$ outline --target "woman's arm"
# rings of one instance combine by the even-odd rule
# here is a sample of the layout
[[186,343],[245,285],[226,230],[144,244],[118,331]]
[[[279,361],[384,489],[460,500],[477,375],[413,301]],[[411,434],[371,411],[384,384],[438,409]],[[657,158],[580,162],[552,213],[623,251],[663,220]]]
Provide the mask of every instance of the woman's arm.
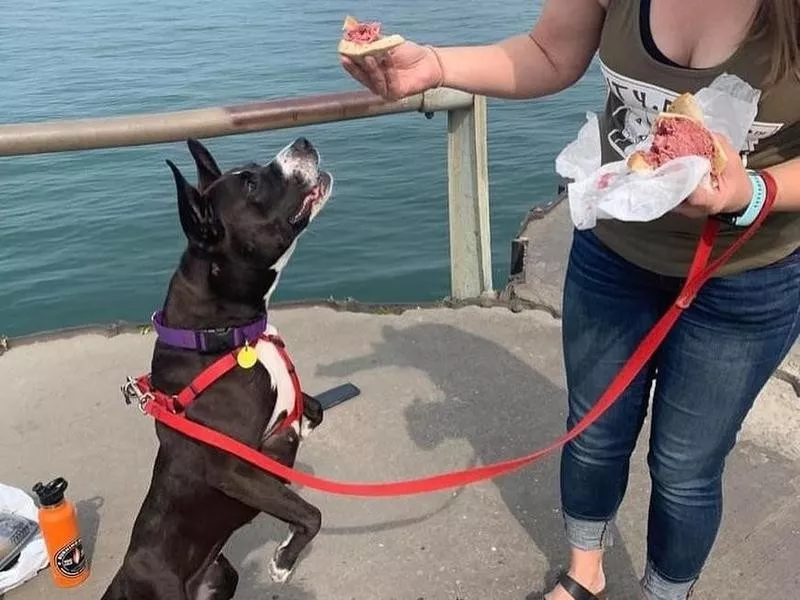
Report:
[[533,98],[561,91],[576,82],[586,71],[598,47],[600,35],[605,16],[604,0],[547,0],[540,18],[529,33],[516,36],[492,45],[442,48],[437,49],[443,72],[443,85],[476,94],[513,99]]
[[407,41],[384,55],[359,58],[340,56],[341,64],[350,75],[376,94],[388,99],[395,99],[422,92],[438,85],[442,85],[481,95],[511,99],[534,98],[563,90],[579,79],[587,69],[598,47],[607,0],[547,0],[539,19],[531,31],[491,45],[430,48]]
[[776,165],[765,170],[774,178],[777,185],[777,193],[774,210],[784,212],[800,212],[800,157],[786,162]]

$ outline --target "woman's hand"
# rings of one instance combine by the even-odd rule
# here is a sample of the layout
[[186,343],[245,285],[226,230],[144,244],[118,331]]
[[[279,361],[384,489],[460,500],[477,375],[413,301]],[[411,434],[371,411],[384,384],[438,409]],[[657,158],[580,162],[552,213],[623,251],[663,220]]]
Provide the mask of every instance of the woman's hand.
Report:
[[384,54],[367,56],[358,59],[340,55],[340,61],[344,69],[355,79],[374,93],[389,100],[394,100],[422,92],[442,84],[444,77],[443,69],[435,51],[431,48],[407,41]]
[[692,218],[701,218],[716,214],[737,212],[745,208],[749,203],[752,197],[752,185],[737,151],[724,135],[714,135],[728,158],[727,165],[717,179],[717,185],[716,190],[708,185],[702,184],[681,204],[673,212]]

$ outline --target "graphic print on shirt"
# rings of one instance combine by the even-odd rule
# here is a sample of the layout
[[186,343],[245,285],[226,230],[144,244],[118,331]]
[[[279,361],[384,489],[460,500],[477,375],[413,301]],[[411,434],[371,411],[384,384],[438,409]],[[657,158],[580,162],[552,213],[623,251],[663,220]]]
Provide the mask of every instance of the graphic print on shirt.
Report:
[[[673,91],[620,75],[607,67],[602,61],[599,61],[608,92],[620,103],[611,116],[611,128],[608,133],[607,140],[611,148],[623,158],[634,150],[635,145],[645,140],[649,134],[654,120],[659,112],[664,111],[679,94]],[[774,123],[754,121],[747,135],[746,146],[743,150],[744,154],[752,153],[759,141],[776,133],[784,127],[784,123]]]

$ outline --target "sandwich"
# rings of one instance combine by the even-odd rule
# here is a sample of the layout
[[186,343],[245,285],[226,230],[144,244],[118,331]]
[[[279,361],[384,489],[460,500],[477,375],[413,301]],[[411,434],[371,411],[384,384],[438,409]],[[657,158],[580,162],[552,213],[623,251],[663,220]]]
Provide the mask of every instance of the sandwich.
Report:
[[724,170],[727,163],[727,157],[723,149],[705,124],[703,115],[693,95],[689,93],[684,93],[672,102],[667,110],[659,114],[653,126],[653,141],[648,151],[640,150],[631,154],[627,160],[627,165],[632,171],[640,173],[652,171],[671,160],[685,156],[699,156],[707,158],[711,164],[712,181]]
[[388,51],[404,42],[404,38],[398,34],[388,35],[383,35],[381,31],[381,24],[377,22],[359,23],[353,16],[347,16],[344,21],[342,38],[338,44],[338,53],[351,57],[362,57]]

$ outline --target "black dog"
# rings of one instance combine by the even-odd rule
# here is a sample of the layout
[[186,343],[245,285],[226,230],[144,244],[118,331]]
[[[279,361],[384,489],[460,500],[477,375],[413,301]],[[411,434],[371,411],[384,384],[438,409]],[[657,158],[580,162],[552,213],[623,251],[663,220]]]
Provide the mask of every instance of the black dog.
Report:
[[[264,319],[267,303],[299,237],[331,195],[332,176],[319,170],[319,154],[307,140],[300,138],[264,166],[252,164],[223,174],[206,148],[192,139],[188,143],[198,171],[198,187],[190,186],[176,166],[167,160],[176,181],[180,222],[188,243],[169,285],[161,316],[163,327],[195,331],[205,340],[202,352],[169,345],[167,336],[156,342],[151,366],[152,386],[167,394],[176,394],[219,357],[235,349],[224,328],[237,328]],[[233,532],[264,512],[290,525],[290,536],[278,547],[268,568],[274,581],[286,582],[300,554],[321,528],[321,511],[301,498],[282,481],[216,449],[194,442],[157,422],[156,431],[160,443],[149,489],[133,526],[130,543],[121,566],[102,600],[229,600],[234,594],[239,576],[220,551]],[[236,439],[289,466],[293,465],[301,438],[322,421],[322,409],[315,399],[303,393],[305,404],[300,420],[284,428],[276,427],[291,411],[295,398],[287,370],[273,346],[259,344],[256,367],[233,369],[211,386],[187,408],[186,416]]]

